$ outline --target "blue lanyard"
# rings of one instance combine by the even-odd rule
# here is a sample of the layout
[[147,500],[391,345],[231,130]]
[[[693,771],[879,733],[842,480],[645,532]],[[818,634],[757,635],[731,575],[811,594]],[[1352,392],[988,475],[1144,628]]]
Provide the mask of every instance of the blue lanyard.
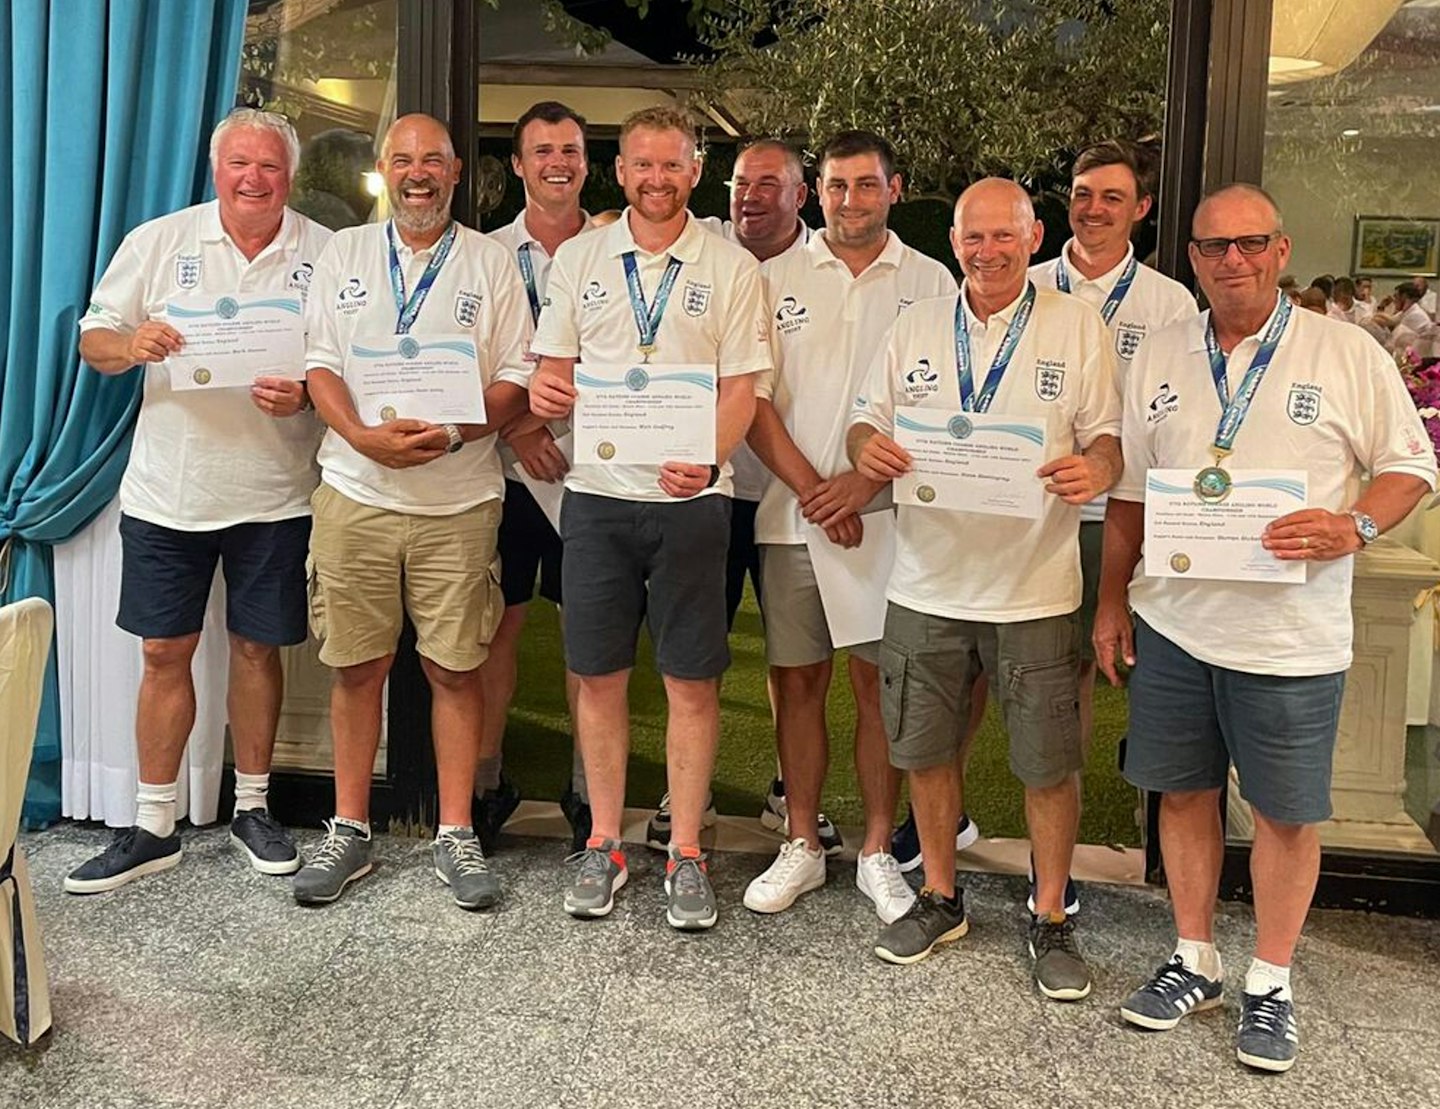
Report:
[[532,324],[538,325],[541,308],[533,263],[530,254],[531,243],[527,242],[520,245],[517,251],[519,266],[526,291],[532,318]]
[[1036,295],[1035,285],[1027,281],[1025,293],[1014,314],[995,356],[979,396],[974,395],[973,358],[965,315],[965,294],[963,287],[957,299],[954,324],[957,371],[962,410],[969,412],[987,412],[1023,335],[1032,311]]
[[456,238],[456,225],[453,220],[438,242],[428,263],[412,294],[406,296],[404,271],[399,259],[395,238],[394,225],[392,220],[386,226],[389,255],[389,273],[397,311],[396,334],[407,334],[413,325],[430,290],[447,258]]
[[[1138,262],[1132,253],[1129,263],[1106,299],[1100,310],[1104,322],[1109,325],[1132,285],[1138,269]],[[1063,293],[1071,293],[1071,283],[1062,248],[1055,274],[1056,289]]]
[[1289,299],[1282,294],[1277,307],[1263,336],[1260,345],[1233,398],[1230,395],[1227,377],[1227,361],[1219,346],[1214,330],[1213,312],[1206,325],[1205,342],[1213,379],[1222,410],[1212,447],[1218,460],[1231,453],[1236,436],[1248,413],[1250,406],[1287,326],[1292,309]]
[[666,269],[656,290],[654,302],[647,305],[639,275],[634,250],[622,255],[628,292],[639,335],[638,349],[646,361],[656,348],[656,336],[672,289],[683,263],[671,255],[668,259]]

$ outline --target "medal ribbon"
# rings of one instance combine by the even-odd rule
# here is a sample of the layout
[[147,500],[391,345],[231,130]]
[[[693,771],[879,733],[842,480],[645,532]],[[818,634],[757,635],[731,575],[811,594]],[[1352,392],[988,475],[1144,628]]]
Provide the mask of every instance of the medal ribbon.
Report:
[[[1138,269],[1138,261],[1132,253],[1130,261],[1100,309],[1104,322],[1109,325],[1132,285]],[[1056,288],[1063,293],[1071,293],[1070,278],[1062,249],[1055,274]]]
[[394,230],[394,224],[391,220],[386,226],[389,255],[389,273],[397,311],[396,334],[407,334],[413,325],[429,292],[448,256],[456,238],[456,224],[452,221],[438,242],[428,263],[413,292],[406,297],[404,271],[399,259]]
[[962,411],[984,413],[988,410],[1022,337],[1033,309],[1036,293],[1034,284],[1027,281],[1026,289],[997,351],[980,393],[975,395],[972,368],[973,357],[965,314],[965,295],[963,289],[957,299],[954,325],[957,371]]
[[641,352],[647,355],[654,350],[658,331],[672,289],[683,263],[672,256],[668,257],[667,265],[655,292],[654,302],[647,305],[637,266],[635,251],[628,251],[622,255],[628,292],[639,335],[639,345]]
[[1206,321],[1205,342],[1213,379],[1222,410],[1213,443],[1218,458],[1230,453],[1239,430],[1247,415],[1255,394],[1275,353],[1290,318],[1292,307],[1288,298],[1281,294],[1278,305],[1262,338],[1260,345],[1233,398],[1230,395],[1227,377],[1227,360],[1220,348],[1213,326],[1213,316]]
[[536,281],[535,272],[530,251],[531,243],[527,242],[520,245],[517,251],[518,261],[526,291],[532,318],[532,324],[538,325],[541,307]]

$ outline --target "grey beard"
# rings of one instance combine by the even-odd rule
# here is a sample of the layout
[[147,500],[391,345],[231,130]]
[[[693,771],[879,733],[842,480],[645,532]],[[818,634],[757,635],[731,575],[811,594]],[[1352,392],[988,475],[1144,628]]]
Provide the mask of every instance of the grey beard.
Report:
[[393,198],[391,205],[392,217],[399,228],[406,231],[417,233],[427,233],[445,225],[451,220],[448,198],[445,203],[434,208],[418,211],[394,203]]

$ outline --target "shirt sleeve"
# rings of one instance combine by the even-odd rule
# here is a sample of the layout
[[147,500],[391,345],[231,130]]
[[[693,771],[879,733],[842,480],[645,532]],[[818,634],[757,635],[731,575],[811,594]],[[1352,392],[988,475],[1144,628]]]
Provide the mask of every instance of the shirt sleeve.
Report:
[[1148,364],[1153,343],[1153,336],[1140,344],[1127,373],[1121,399],[1122,413],[1121,446],[1123,469],[1120,479],[1110,492],[1111,497],[1124,501],[1141,502],[1145,501],[1145,484],[1147,472],[1155,463],[1147,431],[1145,396]]
[[532,326],[527,296],[516,266],[503,248],[498,248],[488,266],[492,303],[490,332],[485,343],[487,362],[483,375],[487,382],[505,381],[527,389],[535,366],[524,357],[532,337]]
[[1121,402],[1116,379],[1115,357],[1109,331],[1099,313],[1087,307],[1080,315],[1078,331],[1082,347],[1080,394],[1074,424],[1075,438],[1081,449],[1086,449],[1101,435],[1121,435]]
[[306,367],[327,369],[338,375],[343,375],[344,359],[335,307],[341,279],[341,259],[338,247],[339,237],[334,237],[326,244],[316,262],[306,303]]
[[775,320],[776,294],[771,278],[770,262],[760,264],[761,289],[765,316],[765,324],[772,364],[770,368],[755,374],[755,394],[758,399],[773,400],[774,395],[782,365],[781,353],[783,348],[780,342]]
[[1347,429],[1351,447],[1360,463],[1373,477],[1383,473],[1402,473],[1422,478],[1434,491],[1437,479],[1437,464],[1434,446],[1400,375],[1378,345],[1366,341],[1362,346],[1364,363],[1356,377],[1359,390],[1357,418],[1351,421]]
[[848,422],[850,427],[862,423],[868,424],[887,435],[893,435],[894,399],[893,384],[897,376],[897,368],[901,363],[901,350],[909,313],[902,313],[888,331],[880,344],[853,402]]
[[132,231],[122,242],[92,293],[88,308],[78,325],[81,332],[98,329],[132,331],[148,318],[146,293],[147,268]]
[[575,359],[580,356],[580,340],[578,314],[577,280],[572,268],[574,255],[567,242],[558,249],[551,266],[540,315],[531,347],[532,353],[541,356]]
[[747,253],[733,279],[726,315],[722,322],[717,359],[717,377],[734,376],[772,370],[773,364],[770,347],[770,334],[762,287],[759,264]]

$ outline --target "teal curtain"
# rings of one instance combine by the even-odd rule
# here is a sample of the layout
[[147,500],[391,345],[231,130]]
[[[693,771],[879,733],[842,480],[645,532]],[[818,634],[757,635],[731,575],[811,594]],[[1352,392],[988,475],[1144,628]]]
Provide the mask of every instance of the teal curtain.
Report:
[[[244,31],[246,0],[12,0],[0,8],[0,146],[9,151],[10,212],[0,229],[0,604],[35,595],[55,602],[52,547],[82,529],[115,495],[126,463],[142,379],[136,371],[107,379],[79,363],[77,322],[95,282],[126,233],[141,222],[204,199],[208,188],[208,135],[234,102]],[[55,660],[52,652],[22,821],[31,828],[59,818],[61,741]],[[116,706],[117,719],[128,718],[130,707]]]

